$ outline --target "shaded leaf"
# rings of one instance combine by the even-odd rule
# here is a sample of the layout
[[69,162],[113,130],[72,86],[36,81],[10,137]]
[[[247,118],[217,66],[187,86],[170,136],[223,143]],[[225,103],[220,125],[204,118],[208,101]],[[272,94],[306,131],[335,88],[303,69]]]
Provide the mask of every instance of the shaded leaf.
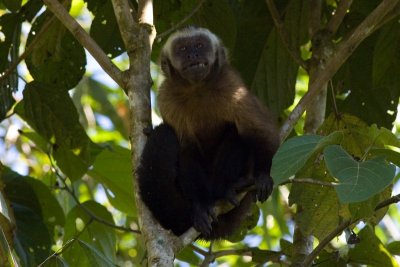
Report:
[[393,165],[387,164],[383,158],[376,158],[362,162],[357,162],[345,151],[339,146],[329,146],[324,151],[325,160],[328,169],[332,176],[338,179],[340,183],[335,188],[342,203],[347,203],[363,201],[380,192],[391,183],[395,175],[395,168]]
[[112,3],[111,1],[99,1],[95,8],[90,8],[95,16],[92,22],[90,30],[90,35],[111,59],[119,55],[125,51],[125,47],[121,37],[119,28],[117,24]]
[[22,0],[3,0],[3,4],[4,4],[6,8],[13,12],[16,12],[21,8]]
[[[115,262],[115,254],[116,238],[114,229],[99,222],[91,218],[85,210],[86,209],[90,211],[90,213],[109,223],[114,224],[112,216],[105,207],[93,201],[87,201],[80,206],[76,206],[68,213],[65,226],[64,243],[65,243],[73,239],[79,232],[79,240],[85,242],[85,245],[81,242],[73,242],[72,244],[63,254],[64,259],[72,266],[98,266],[91,264],[95,262],[93,258],[98,254],[102,254],[99,264],[106,262]],[[86,243],[90,243],[89,247]],[[103,261],[105,256],[106,261]],[[96,249],[98,252],[92,250]]]
[[92,163],[96,155],[100,152],[98,147],[90,140],[80,123],[76,109],[67,91],[57,90],[59,92],[55,94],[52,87],[36,82],[32,82],[27,84],[23,93],[24,99],[17,106],[15,110],[23,119],[53,146],[53,155],[62,171],[73,180],[79,179],[82,175]]
[[115,264],[106,257],[101,253],[100,253],[98,249],[90,244],[81,240],[78,240],[80,246],[87,257],[91,266],[96,267],[107,267],[109,266],[113,267],[118,266]]
[[62,258],[56,255],[54,255],[54,256],[47,260],[44,264],[40,265],[42,267],[69,267],[68,263]]
[[38,180],[30,177],[20,175],[10,170],[8,170],[2,177],[2,179],[5,183],[6,187],[5,190],[7,197],[12,203],[13,207],[17,203],[23,208],[27,208],[37,215],[47,227],[49,233],[54,233],[54,227],[58,225],[63,226],[65,221],[65,217],[62,209],[56,198],[51,193],[48,187]]
[[[280,114],[286,108],[292,104],[295,96],[295,86],[297,74],[299,67],[290,55],[278,34],[275,27],[271,32],[266,43],[258,64],[255,78],[251,84],[251,88],[260,98],[276,114]],[[308,35],[307,31],[308,11],[308,1],[290,1],[285,14],[284,23],[290,34],[289,38],[291,46],[295,48],[300,55],[299,46],[305,42]]]
[[[86,57],[83,47],[76,40],[60,21],[55,20],[47,29],[36,44],[33,50],[25,60],[30,73],[35,81],[54,86],[54,90],[66,91],[76,86],[85,73]],[[33,24],[27,40],[27,46],[31,43],[34,38],[39,32],[48,19],[48,13],[45,12],[37,18]],[[52,94],[57,94],[53,91]]]
[[13,208],[16,221],[16,237],[14,240],[14,247],[18,255],[24,266],[36,266],[47,258],[51,251],[52,241],[50,234],[40,215],[35,211],[26,206],[17,203],[13,203]]

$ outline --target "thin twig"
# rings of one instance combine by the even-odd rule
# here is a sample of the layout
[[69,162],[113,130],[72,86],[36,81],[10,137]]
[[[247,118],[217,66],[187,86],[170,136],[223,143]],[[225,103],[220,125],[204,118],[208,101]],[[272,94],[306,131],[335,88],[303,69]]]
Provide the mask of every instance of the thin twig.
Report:
[[329,21],[326,27],[327,30],[333,35],[336,33],[344,18],[347,13],[347,11],[350,7],[352,3],[352,0],[341,0],[338,5],[334,14]]
[[310,178],[297,178],[295,179],[289,179],[289,180],[279,184],[280,185],[284,185],[292,183],[308,184],[322,186],[333,187],[337,185],[336,183],[333,183],[321,181]]
[[362,41],[372,34],[377,28],[377,27],[385,16],[400,0],[383,0],[368,16],[353,32],[338,45],[335,53],[327,63],[324,71],[316,75],[316,79],[314,83],[310,85],[308,92],[303,96],[297,105],[293,110],[281,128],[280,136],[281,140],[285,140],[292,130],[294,126],[305,110],[319,92],[322,87],[336,72],[354,51]]
[[392,204],[396,204],[396,203],[400,202],[400,194],[396,195],[392,197],[381,202],[376,206],[375,211],[379,211],[378,210],[388,206]]
[[286,49],[296,63],[300,66],[306,70],[308,69],[307,65],[303,59],[301,57],[298,51],[299,50],[294,49],[290,43],[288,34],[284,28],[284,24],[280,17],[279,13],[273,1],[274,0],[266,0],[268,7],[274,22],[274,24],[279,35]]
[[165,37],[179,28],[196,13],[198,12],[198,11],[205,2],[205,0],[199,0],[198,4],[196,5],[192,11],[183,18],[183,19],[168,30],[163,32],[163,33],[157,35],[156,40],[158,42],[159,42]]
[[84,48],[86,48],[88,51],[104,70],[121,88],[125,88],[125,85],[122,73],[119,69],[110,59],[99,46],[81,26],[67,11],[61,3],[56,0],[42,0],[46,5],[54,14],[60,21],[72,34]]

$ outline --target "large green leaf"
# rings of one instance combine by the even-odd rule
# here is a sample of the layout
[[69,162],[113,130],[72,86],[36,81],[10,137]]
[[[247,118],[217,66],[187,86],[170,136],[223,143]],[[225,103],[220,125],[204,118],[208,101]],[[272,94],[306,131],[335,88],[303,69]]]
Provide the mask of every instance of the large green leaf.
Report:
[[28,208],[38,215],[46,225],[50,233],[53,233],[55,226],[64,226],[65,218],[62,208],[54,196],[53,196],[48,187],[39,180],[26,176],[22,176],[8,169],[1,178],[5,182],[6,186],[5,191],[8,199],[13,203],[17,203]]
[[23,119],[53,146],[53,155],[62,171],[73,180],[79,179],[86,171],[93,161],[95,156],[99,152],[98,148],[89,138],[80,123],[76,109],[67,91],[59,90],[52,90],[55,88],[35,81],[27,84],[23,93],[24,99],[17,106],[15,110]]
[[[304,235],[312,235],[321,240],[324,238],[336,228],[340,221],[341,214],[339,201],[335,190],[331,187],[319,185],[301,184],[293,184],[290,191],[289,200],[290,205],[296,204],[301,205],[302,209],[296,213],[296,221]],[[334,179],[326,172],[326,167],[324,161],[318,158],[305,170],[300,172],[296,177],[311,177],[315,180],[327,182],[333,182]]]
[[[25,61],[29,70],[35,81],[41,82],[50,85],[54,86],[53,90],[67,91],[77,85],[85,73],[86,57],[83,47],[76,40],[60,21],[56,20],[48,27],[36,44],[33,51],[29,54]],[[29,45],[42,28],[45,23],[48,19],[48,13],[44,12],[41,16],[37,18],[33,24],[28,37],[27,45]],[[53,91],[52,94],[57,94],[57,92]]]
[[103,265],[96,265],[94,258],[99,257],[99,264],[102,262],[115,262],[115,257],[116,237],[114,229],[95,220],[93,220],[86,210],[90,211],[90,213],[107,222],[113,224],[113,219],[111,215],[105,207],[93,201],[89,201],[75,207],[68,213],[65,228],[64,243],[69,241],[76,237],[79,233],[79,240],[86,242],[73,242],[63,254],[63,258],[67,261],[70,266],[78,266],[82,267],[89,266],[105,266]]
[[321,150],[328,145],[338,143],[343,137],[343,133],[339,132],[335,132],[330,135],[325,137],[317,135],[307,135],[295,137],[289,139],[281,145],[274,157],[272,162],[271,175],[277,185],[284,182],[292,176],[303,167],[313,154]]
[[95,267],[110,267],[108,266],[115,267],[119,265],[114,264],[111,260],[106,257],[95,248],[97,247],[92,246],[92,245],[81,240],[78,240],[80,246],[87,257],[89,261],[90,266]]
[[387,164],[382,157],[369,160],[363,162],[359,162],[355,160],[345,151],[339,146],[329,146],[324,151],[324,155],[327,167],[332,176],[338,179],[339,183],[335,188],[342,203],[346,203],[359,202],[365,200],[382,191],[391,183],[395,175],[395,165]]
[[[229,1],[235,14],[237,26],[236,41],[234,47],[230,48],[231,62],[239,71],[247,86],[251,85],[254,79],[257,67],[259,61],[269,34],[273,26],[273,23],[266,5],[265,0],[254,0],[250,1]],[[280,5],[286,6],[286,1],[278,1]]]
[[[0,36],[2,36],[0,43],[0,73],[2,73],[19,57],[18,50],[20,43],[20,33],[21,29],[22,19],[20,14],[5,14],[0,17]],[[18,87],[18,74],[15,70],[14,72],[8,75],[0,84],[0,122],[5,118],[7,113],[15,102],[15,101],[11,93],[16,91]]]
[[[251,88],[276,114],[280,114],[282,110],[290,106],[293,102],[295,94],[295,86],[297,74],[299,66],[290,55],[278,34],[276,29],[271,31],[258,64],[255,78],[251,84]],[[290,2],[287,8],[284,21],[286,27],[289,33],[290,45],[299,52],[299,46],[305,42],[308,35],[307,31],[308,13],[309,5],[308,1],[302,1],[296,0]]]
[[125,51],[125,49],[116,20],[114,10],[111,1],[99,1],[95,8],[91,9],[95,16],[92,22],[90,30],[90,35],[111,59],[119,55]]
[[[106,193],[113,206],[122,211],[132,216],[136,216],[135,201],[133,192],[133,184],[131,160],[131,152],[127,149],[115,146],[111,149],[113,150],[106,149],[98,155],[92,169],[89,172],[90,175],[107,187]],[[107,191],[109,190],[113,193],[111,194]]]

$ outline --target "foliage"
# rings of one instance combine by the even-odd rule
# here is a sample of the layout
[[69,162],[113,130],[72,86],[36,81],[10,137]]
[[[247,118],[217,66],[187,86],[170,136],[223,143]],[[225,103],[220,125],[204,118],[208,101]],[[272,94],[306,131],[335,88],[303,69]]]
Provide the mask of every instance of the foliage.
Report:
[[[135,202],[129,136],[128,101],[122,90],[98,77],[99,69],[92,73],[94,64],[74,35],[49,10],[41,11],[44,4],[39,0],[0,0],[0,208],[0,266],[137,266],[145,264],[146,248],[138,230],[138,213]],[[235,236],[237,242],[216,242],[208,252],[209,244],[200,241],[182,250],[175,263],[187,262],[192,265],[226,263],[232,266],[252,266],[256,264],[289,265],[297,251],[293,243],[294,225],[298,225],[302,235],[313,235],[317,240],[313,261],[320,266],[366,265],[371,266],[399,266],[400,243],[398,230],[388,230],[390,223],[400,228],[399,195],[391,197],[399,187],[395,172],[400,165],[400,142],[397,137],[396,119],[400,93],[400,50],[399,3],[381,19],[376,27],[361,44],[353,47],[351,56],[340,65],[328,84],[331,89],[327,101],[326,118],[315,134],[305,134],[302,129],[304,117],[300,119],[288,139],[284,141],[274,159],[271,173],[277,187],[266,204],[259,205],[260,216],[256,227],[239,229],[245,238]],[[309,26],[317,13],[310,0],[266,1],[262,0],[180,1],[154,0],[154,20],[158,36],[153,46],[152,61],[157,63],[160,49],[169,30],[182,22],[207,27],[221,38],[229,50],[230,58],[248,86],[274,113],[282,125],[306,90],[308,83],[324,73],[311,71],[312,66],[320,66],[336,56],[336,48],[384,1],[376,0],[323,0],[320,9],[320,27],[313,36]],[[111,1],[76,0],[62,1],[76,19],[83,25],[103,51],[122,69],[127,66],[127,57]],[[344,4],[352,2],[335,31],[326,33],[326,27]],[[272,2],[282,22],[275,25],[272,9],[267,4]],[[151,69],[155,85],[160,78],[158,67]],[[316,54],[323,49],[330,51],[324,60],[319,60]],[[318,35],[327,36],[328,43],[315,41]],[[342,231],[351,233],[355,241],[343,238]],[[130,1],[134,16],[138,7],[135,1]],[[253,218],[245,226],[252,226],[256,223]]]

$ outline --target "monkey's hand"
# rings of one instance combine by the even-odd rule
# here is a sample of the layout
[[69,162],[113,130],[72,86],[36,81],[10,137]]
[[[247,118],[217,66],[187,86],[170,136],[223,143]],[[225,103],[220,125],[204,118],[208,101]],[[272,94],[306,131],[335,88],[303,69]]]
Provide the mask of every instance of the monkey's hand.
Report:
[[258,201],[263,202],[271,195],[273,187],[273,181],[269,174],[266,173],[262,173],[256,177],[255,180],[256,192],[256,196]]
[[193,218],[193,225],[195,229],[205,236],[209,236],[210,235],[212,230],[212,226],[211,225],[212,221],[217,219],[217,217],[213,208],[209,207],[204,207],[200,205],[196,204],[194,207]]

